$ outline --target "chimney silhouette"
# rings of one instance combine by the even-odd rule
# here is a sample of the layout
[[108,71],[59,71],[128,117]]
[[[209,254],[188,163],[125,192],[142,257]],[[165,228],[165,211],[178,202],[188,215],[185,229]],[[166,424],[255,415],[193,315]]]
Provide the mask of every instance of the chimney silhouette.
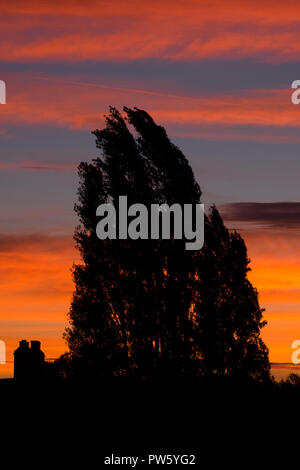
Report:
[[31,348],[27,340],[23,340],[19,342],[19,346],[14,352],[14,378],[19,381],[33,381],[41,379],[44,375],[45,355],[41,350],[41,345],[40,341],[31,341]]

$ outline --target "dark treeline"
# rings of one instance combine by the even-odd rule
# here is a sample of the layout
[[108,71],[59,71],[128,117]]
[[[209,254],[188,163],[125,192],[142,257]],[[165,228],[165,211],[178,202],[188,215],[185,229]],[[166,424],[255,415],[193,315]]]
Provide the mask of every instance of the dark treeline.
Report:
[[186,157],[169,139],[164,128],[156,124],[148,113],[142,110],[125,108],[123,115],[111,107],[104,129],[93,131],[100,155],[89,163],[81,163],[79,167],[80,182],[75,209],[81,223],[75,230],[75,240],[83,262],[73,267],[75,289],[69,314],[70,324],[64,335],[70,351],[57,362],[66,375],[98,378],[121,376],[181,381],[226,377],[264,382],[269,380],[268,351],[259,334],[264,323],[256,289],[248,281],[249,261],[245,244],[240,235],[227,229],[216,207],[212,207],[205,217],[205,245],[200,251],[186,251],[184,240],[98,240],[96,233],[97,218],[96,209],[100,203],[112,202],[117,208],[119,195],[128,196],[128,205],[135,203],[197,204],[201,202],[201,191]]

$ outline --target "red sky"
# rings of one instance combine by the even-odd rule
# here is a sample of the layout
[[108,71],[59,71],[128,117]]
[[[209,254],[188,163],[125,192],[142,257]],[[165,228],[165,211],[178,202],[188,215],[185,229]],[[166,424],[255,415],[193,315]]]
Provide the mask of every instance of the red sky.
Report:
[[[0,217],[0,338],[7,342],[8,360],[12,362],[12,351],[20,339],[41,339],[47,357],[56,357],[67,349],[61,337],[66,324],[72,289],[70,269],[77,256],[72,241],[72,232],[76,222],[73,212],[77,186],[76,167],[79,162],[95,157],[96,151],[90,131],[103,125],[103,117],[109,106],[137,106],[148,110],[189,157],[203,191],[205,203],[299,201],[299,144],[300,108],[291,104],[291,82],[300,78],[300,4],[295,1],[262,1],[258,4],[252,1],[128,1],[32,1],[0,2],[0,76],[7,84],[7,105],[0,105],[0,182],[1,188]],[[258,290],[268,324],[263,333],[273,362],[290,362],[291,342],[300,337],[300,247],[298,231],[290,227],[278,228],[264,224],[243,232],[248,246],[252,270],[249,276]],[[10,374],[12,370],[12,363],[0,367],[0,376]]]
[[156,58],[182,60],[197,60],[205,58],[226,57],[249,57],[262,54],[270,60],[293,60],[300,48],[298,39],[297,21],[300,11],[300,5],[295,1],[286,1],[283,6],[279,1],[261,1],[258,5],[251,0],[222,2],[222,0],[205,2],[195,0],[185,1],[156,0],[141,2],[137,0],[87,1],[30,1],[24,0],[2,5],[1,30],[5,40],[1,42],[0,54],[3,60],[18,61],[59,59],[74,61],[90,59],[95,60],[123,60],[147,58]]

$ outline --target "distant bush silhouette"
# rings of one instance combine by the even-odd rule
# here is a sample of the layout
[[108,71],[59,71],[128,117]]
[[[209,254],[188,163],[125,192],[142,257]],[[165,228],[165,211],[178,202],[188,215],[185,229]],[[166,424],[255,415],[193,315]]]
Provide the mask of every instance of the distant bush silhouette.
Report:
[[300,388],[300,377],[299,375],[295,373],[290,373],[286,380],[282,380],[281,383],[282,386],[290,386]]
[[269,376],[268,351],[260,337],[260,330],[264,325],[256,291],[247,278],[249,260],[244,242],[237,233],[229,234],[215,206],[205,220],[205,247],[199,251],[185,251],[185,240],[99,240],[96,235],[96,209],[100,203],[113,202],[117,207],[119,195],[128,195],[128,204],[175,203],[200,203],[201,192],[186,157],[169,139],[164,128],[155,124],[150,115],[144,110],[124,108],[124,117],[114,108],[110,108],[110,113],[106,118],[106,128],[93,132],[101,155],[90,163],[80,163],[79,168],[80,185],[78,192],[78,204],[74,207],[82,224],[76,228],[74,237],[83,262],[73,267],[75,290],[69,314],[70,325],[64,334],[71,352],[64,359],[65,364],[71,365],[74,375],[93,377],[133,376],[153,379],[160,378],[176,380],[206,376],[229,376],[253,378],[263,380]]

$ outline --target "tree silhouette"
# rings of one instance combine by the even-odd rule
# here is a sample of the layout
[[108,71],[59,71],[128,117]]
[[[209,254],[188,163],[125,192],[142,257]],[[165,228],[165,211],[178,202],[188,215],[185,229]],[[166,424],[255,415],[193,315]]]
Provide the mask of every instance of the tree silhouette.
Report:
[[238,234],[230,234],[215,207],[205,220],[205,245],[202,251],[186,251],[184,240],[148,240],[138,239],[98,240],[96,233],[96,209],[100,203],[111,202],[117,207],[119,195],[127,195],[129,205],[136,203],[196,204],[200,202],[201,191],[186,157],[169,139],[164,128],[156,124],[148,113],[142,110],[125,108],[123,117],[115,108],[111,108],[104,129],[94,131],[97,147],[102,153],[90,163],[81,163],[79,167],[80,183],[78,193],[78,203],[75,208],[81,223],[76,229],[74,237],[83,262],[73,267],[75,290],[69,314],[70,324],[65,333],[70,352],[68,360],[75,364],[76,373],[96,377],[114,376],[118,375],[176,379],[206,375],[245,375],[257,378],[268,375],[268,358],[267,351],[259,335],[263,322],[256,292],[247,279],[248,261],[244,242]]
[[269,379],[269,366],[268,351],[260,336],[260,330],[266,323],[262,318],[263,310],[259,305],[257,292],[247,278],[247,273],[250,269],[246,246],[241,236],[236,232],[230,233],[225,226],[216,207],[212,207],[205,228],[206,242],[199,259],[196,277],[199,281],[196,288],[197,298],[195,302],[196,320],[198,327],[199,343],[201,348],[203,373],[207,375],[215,374],[221,376],[225,375],[252,378],[259,381]]

